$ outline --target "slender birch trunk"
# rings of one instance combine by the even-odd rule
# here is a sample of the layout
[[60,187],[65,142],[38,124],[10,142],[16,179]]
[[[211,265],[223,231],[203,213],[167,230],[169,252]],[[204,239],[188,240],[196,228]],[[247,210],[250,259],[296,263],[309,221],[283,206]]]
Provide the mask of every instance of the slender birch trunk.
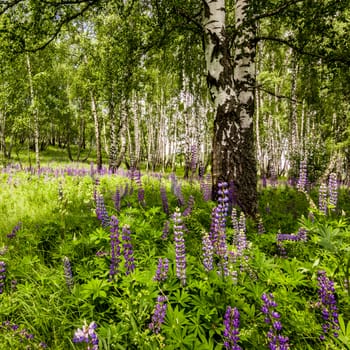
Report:
[[40,135],[39,130],[39,114],[37,105],[36,98],[34,91],[33,80],[31,64],[29,55],[28,53],[26,57],[27,61],[27,65],[29,84],[30,91],[31,107],[32,112],[33,116],[34,139],[35,154],[36,162],[36,166],[39,170],[40,166],[40,158],[39,139]]
[[257,185],[256,158],[254,146],[253,118],[254,110],[254,97],[255,71],[254,67],[255,45],[253,41],[255,33],[253,25],[248,16],[249,0],[237,0],[235,12],[236,18],[236,29],[239,34],[235,44],[236,48],[233,68],[228,38],[225,27],[225,0],[212,1],[204,0],[205,51],[207,72],[207,79],[216,111],[214,123],[214,131],[212,161],[213,195],[215,199],[217,195],[218,183],[224,181],[233,181],[238,204],[247,215],[255,216],[257,211]]
[[115,114],[114,101],[113,103],[112,98],[111,96],[109,103],[109,112],[110,134],[110,142],[109,163],[109,170],[113,173],[115,173],[117,169],[117,148],[116,121]]
[[0,112],[0,149],[3,154],[4,158],[8,157],[7,156],[6,139],[6,113],[1,111]]
[[97,169],[99,172],[102,168],[102,153],[101,138],[100,125],[95,95],[94,95],[93,91],[90,91],[91,105],[91,111],[93,116],[94,122],[95,135],[96,149],[96,159]]

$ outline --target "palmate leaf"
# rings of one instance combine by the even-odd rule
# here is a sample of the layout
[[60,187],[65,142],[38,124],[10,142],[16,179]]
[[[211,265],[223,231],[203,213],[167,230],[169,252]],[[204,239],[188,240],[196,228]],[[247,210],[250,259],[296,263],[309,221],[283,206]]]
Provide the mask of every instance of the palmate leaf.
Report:
[[107,292],[109,288],[109,283],[105,280],[95,279],[91,279],[89,282],[81,286],[81,294],[83,298],[87,299],[91,297],[94,300],[98,298],[106,298],[107,296]]

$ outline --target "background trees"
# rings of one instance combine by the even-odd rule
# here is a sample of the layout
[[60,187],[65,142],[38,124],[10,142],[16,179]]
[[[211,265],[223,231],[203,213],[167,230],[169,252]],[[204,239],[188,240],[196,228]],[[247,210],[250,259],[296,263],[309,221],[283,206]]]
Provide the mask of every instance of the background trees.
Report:
[[190,175],[192,154],[196,153],[195,169],[200,165],[212,164],[213,185],[223,181],[234,182],[238,202],[246,212],[254,215],[256,204],[256,174],[267,176],[287,175],[294,177],[301,158],[308,161],[312,179],[315,180],[336,169],[345,179],[350,162],[348,129],[349,107],[349,6],[346,1],[252,1],[162,1],[158,0],[140,1],[44,1],[9,0],[0,3],[0,30],[2,66],[0,100],[0,143],[3,162],[14,156],[13,150],[36,148],[36,164],[40,164],[39,151],[50,144],[66,148],[70,159],[85,159],[92,145],[97,165],[101,168],[103,156],[107,158],[112,172],[124,163],[127,167],[145,165],[149,169],[172,169],[180,165]]

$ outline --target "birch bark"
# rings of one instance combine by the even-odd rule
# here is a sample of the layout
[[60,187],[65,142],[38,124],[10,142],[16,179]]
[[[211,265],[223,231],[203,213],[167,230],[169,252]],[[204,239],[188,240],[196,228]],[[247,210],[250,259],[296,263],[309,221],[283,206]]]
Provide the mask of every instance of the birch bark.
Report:
[[250,0],[236,0],[235,17],[237,36],[235,54],[231,57],[229,42],[226,31],[225,0],[204,0],[204,14],[203,23],[205,31],[205,52],[208,83],[216,111],[214,123],[214,129],[212,159],[213,198],[216,198],[217,194],[218,183],[224,181],[233,181],[238,204],[247,215],[255,216],[257,209],[257,189],[256,158],[254,144],[253,124],[255,72],[254,66],[255,50],[254,35],[255,35],[253,22],[249,20],[248,15]]

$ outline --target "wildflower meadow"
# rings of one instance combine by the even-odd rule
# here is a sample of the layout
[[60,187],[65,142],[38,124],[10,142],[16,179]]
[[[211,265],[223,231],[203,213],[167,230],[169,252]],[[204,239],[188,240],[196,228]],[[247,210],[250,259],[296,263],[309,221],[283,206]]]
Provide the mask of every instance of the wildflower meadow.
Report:
[[331,174],[325,183],[313,184],[308,182],[306,164],[301,163],[298,181],[293,184],[283,180],[277,182],[261,181],[259,188],[259,214],[256,220],[246,217],[235,200],[235,185],[223,182],[219,184],[217,201],[210,200],[211,176],[204,173],[185,181],[175,174],[151,173],[133,169],[110,173],[104,168],[100,171],[79,165],[20,169],[14,165],[4,167],[0,174],[0,349],[51,349],[55,350],[82,349],[186,349],[205,350],[218,349],[281,350],[350,349],[350,188],[338,181],[336,174]]

